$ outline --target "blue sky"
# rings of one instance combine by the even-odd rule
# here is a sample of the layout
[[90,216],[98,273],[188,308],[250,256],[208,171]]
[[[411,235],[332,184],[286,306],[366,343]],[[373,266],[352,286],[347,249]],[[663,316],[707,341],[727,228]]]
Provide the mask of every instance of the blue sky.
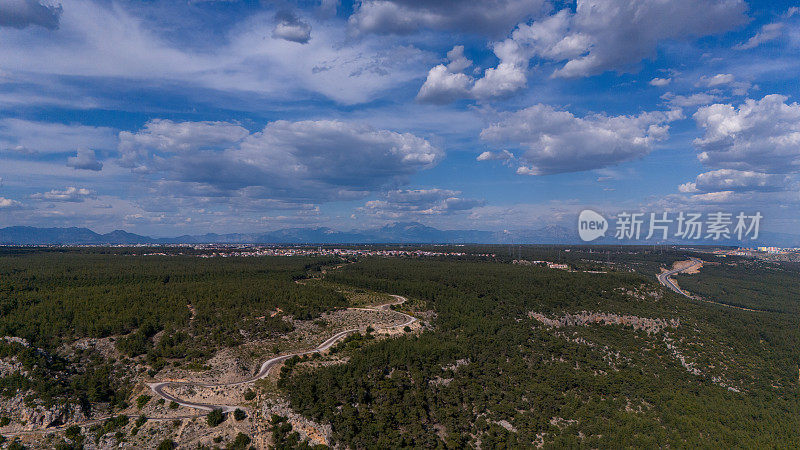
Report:
[[0,225],[86,226],[101,232],[117,229],[162,236],[188,233],[265,231],[289,227],[324,226],[342,230],[366,228],[398,221],[415,221],[446,229],[518,230],[573,223],[580,209],[590,208],[611,214],[622,211],[761,211],[765,230],[794,233],[800,226],[800,107],[797,103],[800,66],[800,11],[796,2],[725,0],[492,0],[483,2],[398,0],[267,2],[243,1],[162,1],[0,0]]

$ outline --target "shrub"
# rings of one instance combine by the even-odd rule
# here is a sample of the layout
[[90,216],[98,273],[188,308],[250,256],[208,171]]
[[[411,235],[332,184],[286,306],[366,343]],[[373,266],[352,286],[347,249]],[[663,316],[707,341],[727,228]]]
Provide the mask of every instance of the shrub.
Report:
[[253,390],[248,388],[244,393],[244,398],[246,401],[250,401],[256,398],[256,394]]
[[62,440],[56,444],[55,445],[54,449],[57,450],[82,450],[84,446],[78,444],[70,443],[65,440]]
[[247,415],[242,409],[236,408],[233,414],[236,421],[240,421],[246,418],[248,416]]
[[165,439],[158,445],[157,450],[173,450],[176,446],[175,442],[170,439]]
[[224,414],[221,409],[215,409],[207,415],[207,422],[209,426],[214,427],[222,423],[226,418]]
[[148,395],[145,394],[141,395],[137,398],[137,407],[140,409],[144,407],[149,401],[152,397]]
[[65,437],[70,440],[77,443],[81,443],[83,441],[83,437],[81,433],[81,429],[79,425],[74,425],[69,427],[65,431]]
[[169,409],[174,409],[172,410],[178,409],[180,405],[176,402],[175,401],[171,401],[169,405]]
[[245,450],[252,440],[246,435],[240,432],[237,435],[235,439],[228,447],[229,449],[236,450]]
[[129,417],[125,415],[121,415],[119,416],[114,416],[106,419],[104,423],[104,427],[110,431],[123,427],[129,423]]

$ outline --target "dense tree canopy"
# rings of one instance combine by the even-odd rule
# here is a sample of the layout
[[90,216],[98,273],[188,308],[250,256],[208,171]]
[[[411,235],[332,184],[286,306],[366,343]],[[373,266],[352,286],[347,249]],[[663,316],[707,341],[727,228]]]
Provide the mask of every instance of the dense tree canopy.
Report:
[[61,345],[74,343],[77,339],[115,337],[117,348],[129,358],[144,354],[153,371],[158,371],[170,357],[184,362],[203,361],[222,347],[238,345],[245,339],[255,339],[290,331],[292,326],[279,315],[269,314],[279,310],[295,318],[310,319],[325,311],[346,306],[345,297],[330,288],[307,286],[294,282],[335,261],[323,258],[200,258],[195,255],[143,256],[141,251],[101,249],[34,251],[27,249],[5,249],[0,252],[0,336],[24,339],[23,343],[0,340],[0,357],[16,356],[29,375],[14,373],[0,379],[0,393],[7,395],[34,389],[37,398],[51,401],[59,398],[82,403],[107,402],[122,406],[128,393],[126,371],[89,350],[76,349],[74,354],[58,356],[65,350]]
[[[436,314],[434,329],[420,335],[369,343],[349,352],[349,363],[310,371],[294,370],[286,389],[294,407],[311,418],[332,422],[336,441],[354,448],[422,447],[480,445],[484,448],[527,447],[540,443],[561,447],[583,444],[593,447],[647,446],[762,446],[800,444],[798,388],[798,319],[778,314],[759,315],[697,303],[663,291],[650,278],[628,273],[604,274],[577,273],[505,264],[395,260],[367,260],[328,275],[335,282],[405,295],[424,301]],[[651,334],[623,326],[590,325],[549,328],[528,317],[530,310],[553,317],[569,312],[597,311],[681,321],[678,328]],[[673,348],[691,365],[684,367]],[[787,296],[785,303],[798,301]]]

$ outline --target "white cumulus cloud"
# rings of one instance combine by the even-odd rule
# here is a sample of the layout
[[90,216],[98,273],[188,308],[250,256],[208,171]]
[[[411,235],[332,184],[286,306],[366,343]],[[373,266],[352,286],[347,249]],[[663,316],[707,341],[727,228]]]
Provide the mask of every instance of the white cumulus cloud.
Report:
[[0,197],[0,209],[16,209],[21,207],[22,205],[21,203],[15,200],[3,197]]
[[686,95],[678,95],[671,92],[667,92],[660,97],[669,105],[673,107],[688,108],[709,104],[717,100],[718,98],[715,94],[703,92]]
[[277,22],[273,30],[272,37],[298,43],[305,44],[310,40],[312,28],[310,24],[300,19],[292,12],[282,10],[277,13],[275,17]]
[[[476,80],[468,96],[479,99],[504,98],[526,87],[529,64],[533,58],[563,64],[552,73],[553,77],[574,78],[596,75],[611,70],[623,71],[630,70],[643,59],[654,56],[659,43],[666,40],[684,40],[710,35],[729,30],[745,22],[747,5],[743,0],[715,0],[711,1],[693,0],[579,0],[574,11],[570,8],[564,8],[549,16],[517,25],[510,38],[493,43],[493,50],[499,61],[496,66],[485,69],[482,77]],[[666,79],[656,79],[654,85],[667,85]]]
[[476,161],[488,161],[495,160],[506,161],[514,159],[514,155],[507,150],[503,150],[498,152],[484,151],[477,157]]
[[122,156],[120,163],[123,167],[136,168],[141,171],[147,170],[146,161],[151,160],[154,155],[158,156],[170,153],[195,152],[210,149],[230,146],[240,141],[249,135],[249,131],[238,124],[218,121],[184,122],[176,122],[164,119],[155,119],[147,122],[143,128],[136,132],[123,131],[119,133],[119,149]]
[[694,140],[694,144],[700,151],[698,157],[703,164],[713,168],[722,168],[769,173],[788,173],[800,171],[800,106],[796,103],[787,103],[788,97],[772,93],[759,100],[748,99],[738,107],[730,104],[714,104],[700,108],[693,116],[698,126],[704,130],[704,135]]
[[486,128],[481,133],[481,138],[488,141],[518,146],[523,149],[517,174],[541,175],[597,169],[641,157],[651,152],[653,144],[668,137],[669,123],[682,117],[679,110],[660,112],[645,112],[635,116],[610,116],[599,114],[578,117],[567,111],[556,109],[549,105],[539,104],[509,115],[502,121]]
[[463,47],[457,46],[447,54],[451,62],[447,66],[440,64],[431,69],[425,82],[416,97],[420,101],[434,103],[448,103],[461,98],[471,98],[482,100],[506,97],[524,88],[527,83],[526,70],[525,66],[528,62],[518,59],[515,47],[516,43],[512,41],[505,41],[495,44],[494,51],[501,61],[496,67],[485,69],[483,77],[476,80],[472,77],[456,71],[458,69],[469,67],[472,63],[463,56]]
[[527,61],[534,57],[555,62],[567,61],[552,74],[557,77],[571,78],[595,75],[610,70],[627,70],[643,59],[654,56],[659,42],[672,39],[679,40],[699,37],[726,31],[745,22],[746,3],[741,0],[717,0],[713,1],[687,0],[664,1],[660,0],[578,0],[574,12],[569,8],[563,9],[550,16],[517,27],[508,41],[515,41],[519,60]]
[[686,183],[679,187],[679,192],[718,192],[723,191],[746,192],[754,191],[765,192],[772,192],[785,190],[790,187],[791,180],[788,176],[779,174],[770,174],[751,171],[744,171],[729,169],[720,169],[699,174],[694,182]]
[[38,0],[3,0],[0,4],[0,27],[4,26],[19,29],[34,25],[42,27],[51,30],[57,29],[59,25],[59,21],[62,11],[61,5],[54,5]]
[[472,78],[462,73],[455,73],[450,71],[447,66],[441,64],[432,68],[429,72],[425,82],[418,92],[416,99],[421,102],[429,103],[442,104],[449,103],[458,99],[468,97],[472,82]]
[[111,149],[117,145],[116,132],[112,128],[88,126],[77,124],[65,124],[46,122],[40,122],[17,119],[1,119],[0,124],[0,150],[10,150],[20,153],[59,153],[74,152],[76,148],[94,148]]
[[423,29],[449,30],[498,36],[505,34],[515,25],[532,17],[536,17],[542,13],[547,3],[543,0],[486,0],[478,2],[467,2],[459,0],[366,0],[358,3],[356,9],[349,19],[350,28],[357,34],[407,34]]
[[455,45],[451,50],[447,52],[447,58],[449,62],[447,65],[447,69],[452,72],[460,72],[466,69],[472,65],[472,61],[467,58],[464,54],[464,45]]
[[710,77],[705,77],[700,80],[705,86],[709,87],[713,87],[732,83],[736,78],[731,74],[717,74]]
[[77,169],[96,171],[100,171],[103,167],[103,163],[97,160],[95,151],[88,149],[79,149],[74,157],[69,157],[67,161],[67,166]]
[[58,202],[82,202],[94,196],[94,194],[91,190],[84,188],[68,187],[63,190],[54,189],[50,191],[42,193],[33,194],[30,198]]
[[380,217],[394,219],[413,219],[421,216],[449,214],[467,211],[485,204],[482,200],[463,198],[460,191],[435,188],[432,189],[400,190],[388,191],[381,200],[373,200],[366,202],[364,206],[358,209],[359,212]]
[[404,183],[410,175],[433,166],[442,158],[443,152],[423,138],[411,134],[375,129],[366,125],[337,121],[278,121],[269,123],[259,132],[250,134],[236,124],[217,122],[151,122],[138,132],[120,135],[122,162],[137,171],[159,174],[172,181],[206,186],[208,191],[223,195],[246,188],[253,188],[248,195],[281,200],[307,200],[320,201],[360,197],[373,190]]

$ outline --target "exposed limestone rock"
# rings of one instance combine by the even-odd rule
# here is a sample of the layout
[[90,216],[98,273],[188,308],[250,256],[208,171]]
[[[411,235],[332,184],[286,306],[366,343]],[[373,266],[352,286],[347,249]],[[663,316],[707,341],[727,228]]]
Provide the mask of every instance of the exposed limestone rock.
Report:
[[30,343],[26,340],[24,338],[12,336],[3,336],[2,339],[10,343],[16,343],[21,345],[25,347],[30,347]]
[[[559,328],[571,326],[580,326],[592,324],[606,325],[616,325],[630,327],[637,331],[643,331],[650,335],[660,334],[663,342],[672,355],[688,373],[698,376],[704,376],[703,371],[698,368],[696,363],[685,356],[670,334],[669,330],[678,328],[681,324],[679,319],[644,318],[631,315],[621,315],[610,313],[596,313],[583,311],[579,313],[567,313],[562,317],[550,318],[541,313],[529,312],[528,317],[534,319],[550,328]],[[622,359],[630,359],[624,357],[618,352],[613,352],[605,345],[603,349],[604,354],[603,358],[612,368],[616,368],[615,361]],[[738,388],[731,386],[720,377],[711,377],[712,382],[733,392],[741,392]],[[595,345],[580,337],[571,337],[558,333],[556,334],[569,340],[569,341],[594,347]]]
[[288,418],[288,422],[292,425],[293,430],[299,433],[301,440],[308,439],[312,445],[318,444],[329,445],[332,434],[332,429],[330,424],[321,424],[310,420],[296,413],[290,408],[288,402],[284,399],[278,398],[266,401],[262,406],[262,413],[264,418],[269,418],[274,414]]
[[22,364],[20,363],[16,357],[6,358],[0,359],[0,378],[5,377],[18,372],[23,376],[27,376],[28,372],[24,368]]
[[530,312],[528,316],[540,322],[549,327],[559,328],[567,326],[577,326],[589,324],[612,325],[630,326],[635,330],[640,330],[644,331],[648,334],[658,333],[667,328],[675,328],[679,327],[680,323],[679,319],[643,318],[631,315],[621,315],[610,313],[595,313],[584,311],[574,314],[567,313],[563,317],[551,319],[543,314],[534,312]]
[[17,424],[24,424],[21,429],[28,430],[40,430],[56,426],[68,424],[79,423],[88,420],[82,409],[78,405],[70,403],[50,406],[46,407],[38,402],[32,405],[26,405],[24,400],[25,396],[31,394],[30,390],[29,392],[19,393],[8,400],[4,400],[0,406],[0,415],[6,415],[12,419],[12,425]]

